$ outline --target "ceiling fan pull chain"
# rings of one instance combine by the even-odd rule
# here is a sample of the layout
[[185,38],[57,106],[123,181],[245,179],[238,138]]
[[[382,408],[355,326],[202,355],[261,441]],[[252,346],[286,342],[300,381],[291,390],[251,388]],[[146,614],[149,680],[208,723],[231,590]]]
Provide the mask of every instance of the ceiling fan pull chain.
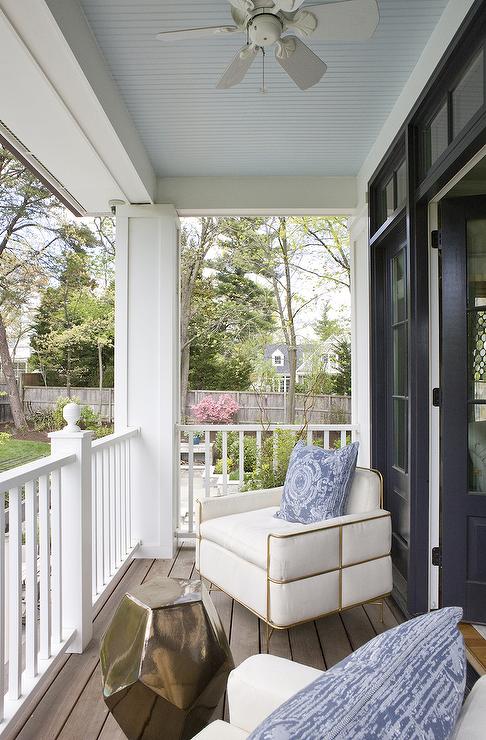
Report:
[[263,95],[267,92],[265,86],[265,56],[266,56],[264,47],[261,47],[262,53],[262,87],[260,91]]

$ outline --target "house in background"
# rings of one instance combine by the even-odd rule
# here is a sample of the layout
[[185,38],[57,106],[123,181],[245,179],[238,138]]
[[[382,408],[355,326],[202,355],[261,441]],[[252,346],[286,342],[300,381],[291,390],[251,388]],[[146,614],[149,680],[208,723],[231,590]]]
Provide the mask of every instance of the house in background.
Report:
[[[27,372],[28,368],[28,362],[31,355],[30,336],[25,335],[14,343],[9,341],[9,350],[12,361],[17,382],[19,382],[22,374]],[[4,385],[5,381],[0,363],[0,383]]]
[[[301,345],[297,346],[297,361],[296,380],[298,384],[305,382],[306,377],[318,366],[322,366],[322,370],[330,374],[337,374],[337,359],[334,345],[338,338],[338,335],[331,335],[324,343]],[[274,343],[265,345],[264,352],[264,360],[270,362],[278,377],[272,390],[279,392],[287,392],[290,384],[290,370],[288,346],[284,343]]]

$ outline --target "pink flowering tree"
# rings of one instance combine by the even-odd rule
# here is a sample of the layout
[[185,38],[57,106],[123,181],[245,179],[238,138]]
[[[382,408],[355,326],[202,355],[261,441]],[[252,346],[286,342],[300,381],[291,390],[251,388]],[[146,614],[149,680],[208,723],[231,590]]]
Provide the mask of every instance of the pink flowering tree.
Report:
[[194,419],[200,423],[217,424],[230,424],[234,421],[234,417],[239,409],[239,405],[231,396],[227,395],[221,395],[217,398],[210,396],[203,397],[200,402],[191,408]]

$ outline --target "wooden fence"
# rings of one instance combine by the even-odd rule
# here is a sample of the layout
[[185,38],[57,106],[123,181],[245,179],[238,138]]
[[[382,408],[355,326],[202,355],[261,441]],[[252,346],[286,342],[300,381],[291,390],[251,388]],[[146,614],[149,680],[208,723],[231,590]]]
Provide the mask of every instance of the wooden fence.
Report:
[[[102,419],[109,422],[113,422],[114,402],[114,392],[112,388],[104,388],[101,392],[96,388],[71,388],[71,398],[77,402],[82,406],[90,406],[95,412],[99,413]],[[23,389],[23,400],[25,412],[29,416],[39,410],[53,408],[56,404],[58,398],[68,396],[66,387],[43,387],[25,386]]]
[[[286,394],[274,392],[264,393],[196,390],[198,391],[188,391],[186,405],[186,419],[193,420],[192,408],[203,398],[209,396],[216,398],[222,395],[227,395],[234,399],[240,407],[235,419],[236,423],[286,423],[285,412]],[[304,419],[304,403],[307,410],[306,416],[309,423],[314,424],[351,424],[351,397],[347,396],[319,395],[307,397],[303,394],[296,394],[296,416],[295,423],[302,423]]]

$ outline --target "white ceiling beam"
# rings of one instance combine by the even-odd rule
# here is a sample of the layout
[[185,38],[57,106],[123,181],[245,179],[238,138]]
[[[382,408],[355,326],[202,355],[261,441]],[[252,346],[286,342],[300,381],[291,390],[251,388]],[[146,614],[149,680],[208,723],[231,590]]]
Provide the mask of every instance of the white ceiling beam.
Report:
[[299,176],[275,177],[259,176],[257,177],[180,177],[159,179],[157,199],[159,203],[170,203],[175,206],[180,215],[300,215],[353,214],[356,206],[357,198],[356,177],[313,177]]
[[32,154],[76,200],[86,213],[106,213],[109,209],[109,199],[119,199],[134,203],[153,202],[156,188],[156,177],[136,131],[76,0],[21,0],[2,0],[0,11],[0,64],[11,73],[3,76],[0,100],[0,119]]

